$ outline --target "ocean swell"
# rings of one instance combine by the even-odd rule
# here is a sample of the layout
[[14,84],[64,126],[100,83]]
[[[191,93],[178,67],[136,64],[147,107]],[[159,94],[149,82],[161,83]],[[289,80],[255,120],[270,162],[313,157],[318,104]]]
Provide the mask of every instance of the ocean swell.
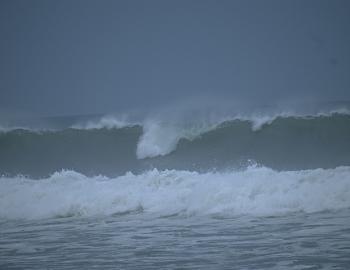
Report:
[[331,168],[350,165],[350,115],[337,113],[329,115],[295,117],[279,116],[273,119],[269,118],[260,119],[258,127],[249,120],[239,119],[220,122],[206,121],[185,124],[152,120],[144,122],[142,126],[137,124],[116,122],[110,123],[109,118],[104,120],[108,122],[107,126],[91,123],[83,128],[69,128],[60,130],[42,131],[35,131],[20,129],[0,133],[0,174],[11,175],[23,174],[31,177],[40,178],[46,177],[54,172],[64,169],[77,171],[89,176],[100,174],[111,176],[124,175],[128,170],[137,173],[154,168],[162,170],[167,169],[206,171],[217,169],[244,167],[250,159],[262,165],[279,170],[296,170],[322,168]]

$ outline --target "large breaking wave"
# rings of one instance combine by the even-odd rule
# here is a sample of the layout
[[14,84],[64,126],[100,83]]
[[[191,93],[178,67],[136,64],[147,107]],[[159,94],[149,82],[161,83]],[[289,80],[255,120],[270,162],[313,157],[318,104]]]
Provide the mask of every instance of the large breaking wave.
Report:
[[34,180],[22,177],[8,178],[4,177],[0,178],[0,218],[11,219],[29,219],[80,216],[85,216],[123,214],[150,214],[158,216],[181,215],[218,215],[223,216],[242,215],[249,215],[270,216],[302,211],[307,213],[337,210],[350,207],[350,167],[338,167],[334,169],[322,169],[278,172],[264,167],[253,167],[241,171],[217,172],[200,173],[196,172],[169,170],[159,171],[155,169],[136,176],[131,173],[116,178],[98,177],[88,177],[73,171],[64,171],[57,173],[46,179]]
[[109,117],[57,130],[31,130],[18,128],[0,133],[0,174],[11,175],[22,174],[37,178],[46,177],[56,171],[64,169],[73,170],[89,175],[103,174],[110,176],[122,175],[129,171],[139,173],[152,168],[205,171],[230,168],[244,167],[252,161],[279,170],[293,170],[321,168],[332,168],[343,165],[350,165],[350,114],[339,113],[311,116],[294,116],[282,115],[254,118],[243,118],[199,121],[185,125],[166,121],[148,120],[140,123]]

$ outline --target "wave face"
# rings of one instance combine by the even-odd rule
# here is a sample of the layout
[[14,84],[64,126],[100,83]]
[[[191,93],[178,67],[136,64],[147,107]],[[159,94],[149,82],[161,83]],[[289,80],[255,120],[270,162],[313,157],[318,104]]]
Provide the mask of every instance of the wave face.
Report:
[[243,119],[230,120],[219,123],[210,123],[181,127],[162,122],[148,122],[143,125],[137,124],[132,124],[116,121],[112,124],[105,119],[107,126],[95,124],[85,126],[48,131],[37,131],[18,129],[0,133],[0,175],[25,175],[36,178],[46,177],[57,171],[64,169],[77,171],[89,176],[101,174],[112,177],[124,174],[129,171],[139,173],[154,168],[163,169],[193,170],[201,172],[210,171],[218,169],[237,168],[245,167],[252,162],[278,170],[294,170],[324,168],[331,168],[350,165],[350,116],[346,114],[338,114],[303,117],[290,116],[267,119],[259,122],[259,127],[254,121]]
[[159,216],[180,215],[218,215],[223,216],[242,215],[249,215],[270,216],[302,211],[307,213],[337,210],[350,207],[350,167],[340,167],[333,169],[322,169],[278,172],[264,167],[249,167],[245,170],[222,173],[207,173],[201,174],[196,172],[169,170],[164,171],[152,170],[139,175],[135,175],[131,173],[116,178],[98,177],[88,177],[72,171],[65,171],[57,173],[46,179],[36,180],[20,177],[10,178],[0,178],[0,218],[11,219],[31,219],[78,216],[117,215],[130,213],[137,214],[141,213]]

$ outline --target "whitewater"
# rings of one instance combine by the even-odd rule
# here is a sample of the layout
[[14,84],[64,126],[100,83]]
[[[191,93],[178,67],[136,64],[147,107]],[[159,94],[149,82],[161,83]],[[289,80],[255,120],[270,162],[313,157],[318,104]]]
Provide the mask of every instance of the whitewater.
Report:
[[110,215],[137,212],[159,216],[177,215],[182,216],[205,215],[233,216],[238,215],[255,215],[259,216],[282,215],[294,212],[302,212],[309,213],[350,208],[350,167],[341,167],[326,170],[320,169],[293,172],[293,171],[278,172],[267,168],[254,166],[241,171],[205,173],[201,174],[196,172],[169,170],[164,171],[152,170],[139,175],[135,175],[131,173],[113,179],[101,176],[90,177],[71,171],[57,172],[47,179],[33,180],[24,177],[10,178],[1,178],[0,205],[0,217],[6,219],[32,219],[83,216]]

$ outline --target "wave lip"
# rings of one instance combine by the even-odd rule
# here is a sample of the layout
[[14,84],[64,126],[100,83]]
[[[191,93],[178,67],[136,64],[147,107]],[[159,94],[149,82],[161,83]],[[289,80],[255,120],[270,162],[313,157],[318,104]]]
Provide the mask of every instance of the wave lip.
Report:
[[135,211],[141,211],[145,214],[166,215],[209,215],[216,214],[225,216],[238,215],[281,215],[301,211],[309,213],[330,210],[336,210],[350,207],[350,167],[340,167],[333,169],[322,169],[278,172],[265,167],[250,167],[243,171],[236,171],[217,173],[205,173],[201,174],[196,172],[171,170],[159,171],[155,169],[139,175],[128,173],[123,176],[115,178],[109,178],[101,176],[87,177],[73,171],[63,171],[41,180],[33,180],[22,177],[10,178],[0,177],[0,219],[33,219],[78,216],[108,215]]
[[167,155],[175,150],[180,139],[185,139],[192,140],[204,133],[215,128],[217,124],[201,123],[188,127],[166,123],[161,121],[153,120],[147,120],[143,125],[143,133],[138,142],[137,146],[136,155],[138,159],[150,158],[154,157]]
[[218,117],[213,119],[199,120],[187,126],[182,123],[174,123],[152,119],[143,122],[143,133],[138,143],[137,148],[136,155],[138,159],[151,158],[166,155],[176,150],[178,144],[181,139],[193,140],[205,133],[212,131],[223,125],[224,123],[241,122],[247,122],[251,125],[251,130],[255,132],[260,130],[267,125],[271,125],[276,121],[280,119],[292,119],[299,120],[329,118],[339,115],[348,116],[350,115],[350,111],[344,108],[327,112],[320,112],[314,115],[300,114],[289,112],[282,112],[271,114],[262,114],[242,115],[226,116]]
[[331,168],[350,165],[350,115],[334,114],[327,116],[280,117],[267,124],[266,119],[261,119],[260,124],[265,123],[259,130],[253,130],[252,123],[247,120],[228,120],[224,122],[216,122],[211,120],[200,122],[169,122],[150,120],[141,125],[134,125],[130,122],[126,123],[131,126],[116,128],[115,124],[110,124],[110,128],[67,129],[45,132],[18,130],[0,134],[0,174],[13,175],[22,174],[37,178],[46,177],[54,172],[65,168],[78,171],[90,176],[100,174],[111,176],[122,175],[129,171],[139,173],[151,168],[205,171],[245,166],[247,160],[253,160],[264,166],[280,170],[293,170],[323,168]]

